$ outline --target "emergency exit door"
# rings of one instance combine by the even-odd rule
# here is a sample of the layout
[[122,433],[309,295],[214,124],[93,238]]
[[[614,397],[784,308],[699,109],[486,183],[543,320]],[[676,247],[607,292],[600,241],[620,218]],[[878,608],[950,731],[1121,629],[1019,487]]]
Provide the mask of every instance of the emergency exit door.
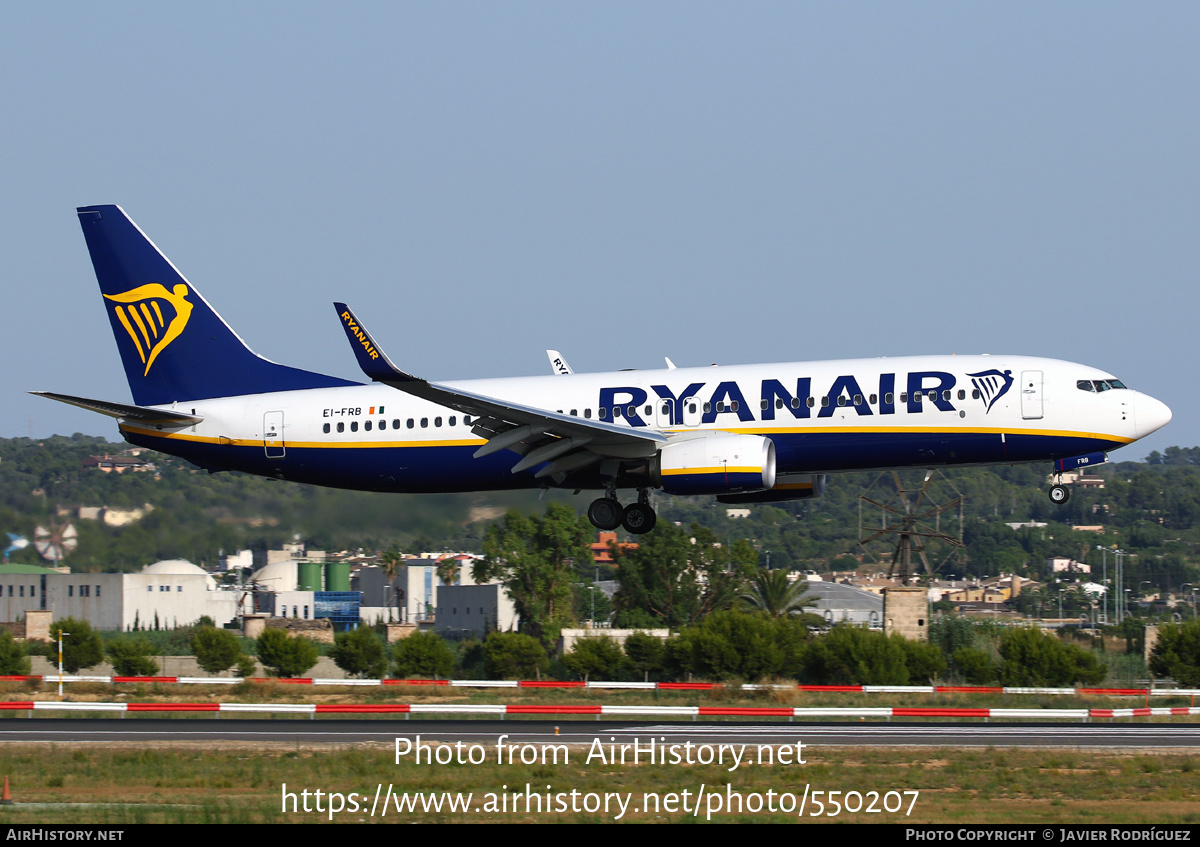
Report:
[[1043,415],[1043,371],[1023,371],[1021,375],[1021,407],[1023,420],[1041,419]]
[[283,411],[272,411],[264,413],[264,433],[263,438],[266,459],[279,459],[285,456]]

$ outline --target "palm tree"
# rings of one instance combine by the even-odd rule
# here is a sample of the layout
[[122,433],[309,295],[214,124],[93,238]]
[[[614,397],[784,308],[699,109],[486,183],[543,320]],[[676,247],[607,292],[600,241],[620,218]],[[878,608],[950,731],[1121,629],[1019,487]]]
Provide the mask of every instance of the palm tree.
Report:
[[748,592],[739,596],[740,605],[747,610],[760,610],[775,618],[793,614],[800,614],[805,609],[816,605],[817,598],[806,595],[808,588],[807,580],[802,578],[794,581],[789,579],[789,571],[781,569],[771,570],[760,568],[751,579]]
[[437,561],[436,570],[436,574],[443,585],[453,585],[458,578],[460,573],[460,562],[456,557],[446,556]]

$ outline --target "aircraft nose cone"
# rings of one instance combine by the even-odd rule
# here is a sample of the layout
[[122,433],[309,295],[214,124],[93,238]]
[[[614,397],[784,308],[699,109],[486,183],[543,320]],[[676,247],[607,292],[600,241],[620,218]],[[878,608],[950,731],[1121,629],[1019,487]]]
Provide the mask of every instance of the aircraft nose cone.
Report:
[[1142,438],[1156,431],[1169,423],[1172,418],[1172,412],[1167,405],[1156,399],[1142,394],[1135,403],[1135,424],[1137,437]]

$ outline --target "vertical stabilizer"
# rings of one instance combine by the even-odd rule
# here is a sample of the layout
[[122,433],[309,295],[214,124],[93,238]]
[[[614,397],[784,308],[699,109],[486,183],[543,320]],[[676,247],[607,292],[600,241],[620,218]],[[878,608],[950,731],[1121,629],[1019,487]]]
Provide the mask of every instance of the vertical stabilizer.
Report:
[[253,353],[118,205],[80,207],[77,211],[135,403],[142,406],[163,405],[178,401],[356,384],[345,380],[276,364]]

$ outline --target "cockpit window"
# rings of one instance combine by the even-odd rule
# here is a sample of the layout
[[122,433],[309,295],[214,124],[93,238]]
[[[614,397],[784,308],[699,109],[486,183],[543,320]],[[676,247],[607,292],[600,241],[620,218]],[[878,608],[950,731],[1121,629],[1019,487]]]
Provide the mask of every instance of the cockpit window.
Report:
[[1077,389],[1092,392],[1102,392],[1114,389],[1125,389],[1127,388],[1120,380],[1112,379],[1106,380],[1077,380]]

